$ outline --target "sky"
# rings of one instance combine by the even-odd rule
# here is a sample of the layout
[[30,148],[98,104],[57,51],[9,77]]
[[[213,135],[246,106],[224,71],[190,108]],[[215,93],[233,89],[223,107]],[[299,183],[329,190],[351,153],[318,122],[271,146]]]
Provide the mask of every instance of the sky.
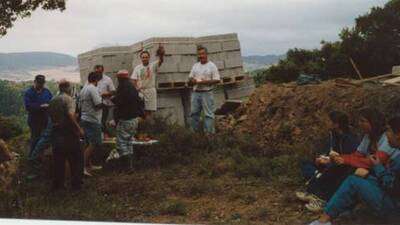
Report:
[[383,6],[388,0],[216,0],[67,0],[67,9],[63,12],[38,10],[29,18],[18,20],[13,27],[5,37],[0,38],[0,52],[50,51],[64,53],[76,56],[81,53],[101,46],[120,45],[128,45],[152,37],[185,36],[200,36],[227,33],[238,33],[241,44],[243,55],[283,54],[289,49],[294,47],[311,49],[319,47],[321,40],[334,41],[339,39],[338,35],[343,27],[350,27],[354,25],[354,20],[357,16],[367,13],[372,6]]

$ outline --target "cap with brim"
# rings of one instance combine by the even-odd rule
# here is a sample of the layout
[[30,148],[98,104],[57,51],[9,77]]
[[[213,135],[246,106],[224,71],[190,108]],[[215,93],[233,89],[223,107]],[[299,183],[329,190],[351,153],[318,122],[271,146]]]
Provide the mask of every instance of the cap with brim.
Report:
[[38,75],[36,76],[35,77],[35,81],[39,83],[45,83],[45,76],[43,75]]
[[119,72],[118,70],[117,77],[118,78],[129,78],[129,72],[126,70],[120,70]]

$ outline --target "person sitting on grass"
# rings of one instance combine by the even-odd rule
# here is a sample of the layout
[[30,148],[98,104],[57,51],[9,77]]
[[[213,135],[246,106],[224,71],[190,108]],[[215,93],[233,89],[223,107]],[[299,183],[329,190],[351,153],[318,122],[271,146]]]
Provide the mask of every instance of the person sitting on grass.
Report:
[[[328,195],[325,195],[325,199],[310,200],[306,207],[309,210],[313,212],[321,212],[327,200],[329,200],[347,176],[351,174],[361,172],[356,168],[367,168],[372,167],[367,157],[369,154],[379,154],[378,150],[378,146],[381,146],[385,141],[386,137],[384,134],[386,128],[384,115],[379,110],[372,108],[365,108],[360,111],[359,127],[363,130],[364,136],[356,151],[350,154],[339,154],[335,152],[330,152],[330,159],[336,166],[331,168],[339,168],[341,176],[337,178],[333,175],[330,179],[336,181],[328,184],[329,190]],[[378,157],[382,157],[382,155],[377,155]],[[318,182],[314,187],[319,185]],[[386,160],[383,157],[382,160]]]
[[123,162],[127,162],[129,155],[133,154],[132,149],[131,143],[132,139],[136,133],[140,119],[140,117],[144,117],[144,110],[142,107],[141,100],[138,92],[135,87],[130,80],[128,71],[122,70],[117,73],[118,83],[118,87],[115,96],[110,100],[115,104],[114,115],[114,120],[110,123],[115,126],[116,124],[117,142],[117,150]]
[[400,117],[396,116],[389,121],[389,127],[386,133],[387,140],[386,144],[382,146],[382,151],[379,153],[388,159],[386,164],[381,161],[378,157],[372,155],[367,158],[372,165],[370,171],[362,177],[354,175],[349,176],[342,184],[338,190],[330,200],[325,208],[323,213],[318,220],[314,221],[309,225],[332,225],[331,221],[336,218],[344,212],[350,210],[361,200],[374,210],[374,213],[391,222],[398,222],[400,218],[400,142]]
[[351,130],[348,117],[345,113],[338,111],[333,111],[329,113],[329,126],[330,130],[329,137],[329,147],[323,151],[321,155],[316,158],[314,162],[308,161],[302,163],[302,170],[305,178],[308,180],[307,185],[307,192],[296,192],[296,196],[301,200],[307,202],[320,200],[319,202],[327,201],[334,193],[345,178],[350,174],[351,168],[344,166],[338,166],[330,160],[329,155],[332,151],[339,154],[349,154],[355,151],[360,141],[356,135]]

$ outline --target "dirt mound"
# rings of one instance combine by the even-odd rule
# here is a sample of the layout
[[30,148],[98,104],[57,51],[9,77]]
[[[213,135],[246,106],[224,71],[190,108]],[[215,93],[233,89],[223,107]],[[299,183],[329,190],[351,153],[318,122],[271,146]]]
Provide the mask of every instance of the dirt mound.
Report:
[[332,110],[340,110],[346,112],[350,115],[354,127],[357,127],[357,112],[364,107],[376,107],[388,116],[396,114],[399,110],[400,102],[400,89],[397,87],[386,87],[376,84],[366,84],[362,87],[338,85],[335,81],[329,81],[316,85],[309,85],[299,86],[292,84],[279,85],[273,84],[267,84],[257,89],[248,102],[236,111],[234,115],[228,116],[219,121],[219,127],[225,129],[230,129],[239,134],[248,134],[254,137],[256,142],[265,149],[268,153],[275,152],[279,153],[294,147],[306,150],[322,139],[327,133],[328,113]]

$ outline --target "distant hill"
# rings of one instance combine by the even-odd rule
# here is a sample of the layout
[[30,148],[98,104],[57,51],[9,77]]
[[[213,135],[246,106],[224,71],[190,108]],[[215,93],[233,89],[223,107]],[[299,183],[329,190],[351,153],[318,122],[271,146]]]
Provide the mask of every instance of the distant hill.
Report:
[[49,52],[24,52],[20,53],[0,53],[0,79],[18,81],[32,80],[35,75],[40,74],[46,75],[50,79],[58,80],[64,78],[68,79],[72,81],[77,81],[79,77],[78,67],[76,58],[72,56],[64,54]]
[[266,68],[279,62],[280,59],[283,59],[287,56],[283,55],[266,55],[262,56],[258,55],[252,55],[250,56],[244,56],[243,58],[244,66],[245,70],[250,71],[259,69],[264,68]]
[[33,70],[58,67],[75,66],[77,65],[77,60],[75,57],[64,54],[48,52],[25,52],[21,53],[0,53],[0,71],[16,71]]

